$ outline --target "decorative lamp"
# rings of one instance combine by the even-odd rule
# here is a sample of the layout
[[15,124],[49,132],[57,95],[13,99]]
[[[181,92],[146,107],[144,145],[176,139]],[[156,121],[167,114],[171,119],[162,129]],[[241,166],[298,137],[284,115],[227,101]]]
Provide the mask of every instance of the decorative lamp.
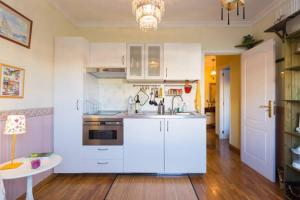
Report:
[[133,13],[136,17],[136,21],[137,21],[139,25],[141,30],[145,31],[152,30],[157,30],[158,26],[159,22],[160,23],[165,11],[165,4],[164,0],[133,0],[132,3],[132,9]]
[[245,0],[220,0],[221,2],[222,7],[221,10],[221,20],[225,19],[224,18],[224,10],[225,8],[228,12],[228,25],[230,25],[230,12],[235,9],[237,10],[237,15],[241,14],[240,13],[240,7],[242,8],[243,12],[243,19],[245,19]]
[[12,137],[11,152],[11,162],[7,164],[0,168],[0,170],[4,170],[13,169],[17,168],[23,164],[23,163],[18,162],[14,162],[15,153],[16,135],[18,135],[26,133],[26,127],[25,116],[23,115],[9,115],[7,118],[5,126],[4,134],[13,136]]

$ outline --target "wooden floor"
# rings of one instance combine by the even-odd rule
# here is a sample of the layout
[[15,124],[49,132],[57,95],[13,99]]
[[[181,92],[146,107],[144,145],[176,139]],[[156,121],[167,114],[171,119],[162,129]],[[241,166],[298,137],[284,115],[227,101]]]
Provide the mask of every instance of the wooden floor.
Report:
[[207,174],[200,176],[164,177],[140,175],[141,176],[123,175],[99,175],[95,174],[87,175],[59,175],[47,183],[36,189],[34,192],[35,199],[46,200],[100,200],[104,199],[113,200],[137,200],[141,199],[146,200],[172,199],[182,200],[204,199],[219,200],[244,200],[248,199],[267,200],[284,199],[278,185],[270,182],[245,165],[241,163],[238,153],[229,150],[228,142],[224,141],[219,141],[216,137],[213,130],[208,130],[208,144],[207,159],[208,165]]
[[151,199],[156,200],[160,199],[165,200],[186,199],[193,200],[197,200],[197,197],[192,185],[188,176],[174,177],[169,177],[147,176],[138,176],[122,175],[117,177],[108,194],[106,199],[109,200],[142,200]]

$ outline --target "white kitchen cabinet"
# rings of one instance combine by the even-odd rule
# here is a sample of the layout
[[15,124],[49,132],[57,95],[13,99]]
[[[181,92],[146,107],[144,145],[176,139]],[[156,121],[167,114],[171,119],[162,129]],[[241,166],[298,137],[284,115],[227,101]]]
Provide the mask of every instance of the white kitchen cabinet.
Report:
[[163,45],[159,44],[146,44],[145,47],[145,79],[149,80],[153,79],[158,80],[163,80],[164,78],[164,74],[163,55]]
[[82,159],[98,159],[119,160],[119,159],[123,160],[123,146],[115,145],[117,146],[83,146],[82,149]]
[[124,119],[124,172],[129,173],[160,173],[164,172],[164,119]]
[[201,44],[193,43],[164,43],[164,57],[165,79],[168,80],[197,80],[201,79],[202,54],[201,48]]
[[127,46],[127,79],[130,80],[143,80],[144,78],[145,73],[144,70],[144,64],[145,60],[144,55],[145,57],[144,48],[144,44],[131,44]]
[[159,44],[128,44],[127,49],[127,79],[130,80],[162,80],[164,79],[164,75],[163,52],[163,45]]
[[82,173],[122,173],[123,171],[123,160],[111,160],[99,159],[95,159],[93,160],[86,160],[82,161],[81,166],[82,164]]
[[166,119],[165,124],[165,173],[206,173],[206,128],[205,119],[197,119]]
[[84,75],[84,67],[87,65],[89,57],[89,44],[87,40],[79,37],[60,37],[55,39],[55,56],[54,79],[54,152],[62,156],[64,161],[59,166],[55,168],[55,173],[76,173],[81,171],[80,161],[80,157],[82,145],[82,129],[83,99]]
[[94,43],[90,44],[90,58],[89,62],[88,67],[100,67],[121,68],[125,68],[126,66],[126,43]]
[[203,118],[169,119],[124,119],[124,173],[164,173],[168,174],[193,173],[206,173],[206,120]]

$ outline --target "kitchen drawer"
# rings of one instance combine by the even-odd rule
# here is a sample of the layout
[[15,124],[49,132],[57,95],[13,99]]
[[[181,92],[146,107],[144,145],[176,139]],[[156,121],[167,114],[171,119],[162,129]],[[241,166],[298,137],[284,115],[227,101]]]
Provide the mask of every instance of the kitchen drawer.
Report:
[[96,160],[82,160],[82,169],[83,173],[119,173],[123,172],[123,160],[111,160],[100,159]]
[[114,160],[123,159],[123,146],[84,146],[82,150],[82,158],[85,159],[101,159]]

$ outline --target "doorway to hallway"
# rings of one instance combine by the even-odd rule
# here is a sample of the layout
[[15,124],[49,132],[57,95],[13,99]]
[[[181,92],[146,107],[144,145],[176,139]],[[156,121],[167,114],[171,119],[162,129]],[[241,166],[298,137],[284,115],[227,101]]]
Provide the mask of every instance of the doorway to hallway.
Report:
[[[240,125],[241,121],[240,114],[240,100],[241,90],[240,86],[241,74],[241,59],[240,55],[205,55],[205,112],[207,119],[207,124],[208,132],[213,132],[219,140],[223,139],[228,140],[229,147],[234,150],[239,151],[240,147]],[[212,140],[207,140],[208,147],[210,144]],[[211,137],[208,134],[207,137]]]

